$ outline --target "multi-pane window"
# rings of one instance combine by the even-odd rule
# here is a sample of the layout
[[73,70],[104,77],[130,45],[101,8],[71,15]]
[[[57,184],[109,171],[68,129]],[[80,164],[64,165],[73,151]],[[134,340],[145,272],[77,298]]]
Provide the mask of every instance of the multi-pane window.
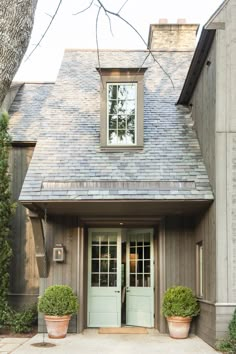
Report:
[[105,235],[105,232],[104,235],[93,236],[92,245],[91,270],[91,283],[92,287],[117,287],[117,247],[116,234],[112,235]]
[[196,244],[196,268],[197,272],[196,276],[197,280],[197,296],[199,297],[203,297],[203,245],[202,241]]
[[151,253],[150,234],[144,234],[138,237],[136,235],[136,240],[132,239],[132,235],[129,247],[129,274],[130,272],[129,285],[131,287],[151,287]]
[[101,102],[100,111],[101,115],[100,128],[100,146],[103,151],[119,151],[143,149],[144,123],[144,74],[147,68],[118,68],[114,69],[106,68],[100,68],[98,73],[102,76],[101,85]]
[[107,139],[108,145],[136,145],[136,115],[137,93],[137,83],[107,83],[107,104],[108,134]]

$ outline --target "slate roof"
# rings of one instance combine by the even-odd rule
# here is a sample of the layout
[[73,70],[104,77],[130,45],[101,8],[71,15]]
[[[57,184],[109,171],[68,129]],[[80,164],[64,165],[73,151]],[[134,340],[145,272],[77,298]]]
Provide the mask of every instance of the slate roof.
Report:
[[54,84],[50,83],[25,83],[19,90],[10,108],[9,113],[11,117],[9,124],[10,133],[12,138],[12,142],[36,142],[38,138],[42,119],[43,119],[42,110],[45,104],[46,99],[49,96]]
[[[41,108],[36,109],[38,117],[42,117],[40,135],[23,186],[20,197],[20,201],[67,200],[181,200],[211,200],[213,196],[195,132],[189,122],[189,116],[184,108],[174,105],[177,100],[192,57],[192,53],[186,52],[157,52],[156,56],[161,64],[169,74],[174,82],[175,88],[157,63],[149,57],[145,64],[148,68],[145,74],[144,101],[144,150],[117,152],[100,151],[100,79],[96,68],[98,64],[96,51],[67,50],[65,54],[58,78],[53,89]],[[100,51],[101,68],[139,68],[147,55],[148,51]],[[19,138],[25,138],[26,131],[19,132]],[[23,113],[25,106],[18,105],[18,110]],[[35,117],[31,116],[33,126],[35,122]],[[17,135],[15,127],[11,130]],[[36,132],[31,135],[36,137]]]

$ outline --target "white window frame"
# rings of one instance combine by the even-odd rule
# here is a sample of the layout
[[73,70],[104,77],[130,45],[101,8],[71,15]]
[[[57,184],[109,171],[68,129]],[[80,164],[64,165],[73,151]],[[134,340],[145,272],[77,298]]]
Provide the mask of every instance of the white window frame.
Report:
[[[101,92],[100,121],[100,145],[101,151],[117,151],[136,150],[143,149],[144,131],[144,74],[147,68],[135,68],[129,69],[121,68],[115,69],[103,68],[99,68],[98,71],[100,75],[101,83]],[[109,144],[108,135],[108,116],[107,109],[108,111],[107,96],[107,83],[116,84],[127,83],[135,83],[137,88],[136,89],[136,123],[135,130],[136,138],[135,144],[128,144],[130,145],[122,144]]]
[[196,244],[196,285],[197,295],[199,298],[203,298],[204,294],[203,287],[203,273],[204,269],[203,254],[203,242],[201,241]]
[[[112,146],[110,147],[119,146],[123,147],[128,146],[136,146],[137,144],[137,108],[138,110],[137,103],[137,83],[135,82],[107,82],[107,146]],[[134,125],[135,123],[135,130],[134,128],[135,134],[135,142],[132,144],[124,144],[120,143],[116,144],[113,144],[109,142],[109,108],[108,110],[109,102],[109,88],[110,84],[111,86],[126,85],[134,85],[135,87],[135,120]]]

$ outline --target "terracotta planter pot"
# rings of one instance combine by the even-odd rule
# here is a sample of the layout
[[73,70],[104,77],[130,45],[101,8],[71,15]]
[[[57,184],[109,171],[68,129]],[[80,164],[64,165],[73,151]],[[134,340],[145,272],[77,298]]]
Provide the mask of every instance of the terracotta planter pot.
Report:
[[173,316],[171,317],[167,317],[168,326],[169,328],[169,332],[171,337],[177,339],[183,339],[188,337],[189,329],[190,329],[190,325],[192,318],[190,317],[181,317]]
[[47,328],[48,336],[50,338],[58,339],[65,338],[65,337],[67,333],[69,322],[71,317],[70,315],[60,316],[51,316],[45,315],[45,320]]

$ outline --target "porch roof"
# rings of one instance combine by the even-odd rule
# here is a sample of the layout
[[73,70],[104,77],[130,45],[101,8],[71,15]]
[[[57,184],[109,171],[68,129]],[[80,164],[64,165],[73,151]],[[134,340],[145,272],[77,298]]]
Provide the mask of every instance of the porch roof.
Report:
[[[21,202],[42,202],[114,200],[157,200],[184,200],[188,201],[213,200],[213,195],[197,138],[186,108],[175,105],[192,57],[192,52],[155,52],[156,59],[171,77],[174,87],[166,74],[156,62],[149,56],[144,65],[148,68],[144,76],[144,148],[140,150],[109,152],[100,150],[100,89],[101,83],[97,67],[97,52],[90,50],[67,50],[58,77],[53,89],[44,101],[40,110],[40,132],[37,138],[37,144],[23,186],[20,197]],[[100,51],[101,68],[140,68],[148,55],[148,51]],[[24,111],[24,106],[20,103],[17,110]],[[11,127],[17,141],[17,130]]]

